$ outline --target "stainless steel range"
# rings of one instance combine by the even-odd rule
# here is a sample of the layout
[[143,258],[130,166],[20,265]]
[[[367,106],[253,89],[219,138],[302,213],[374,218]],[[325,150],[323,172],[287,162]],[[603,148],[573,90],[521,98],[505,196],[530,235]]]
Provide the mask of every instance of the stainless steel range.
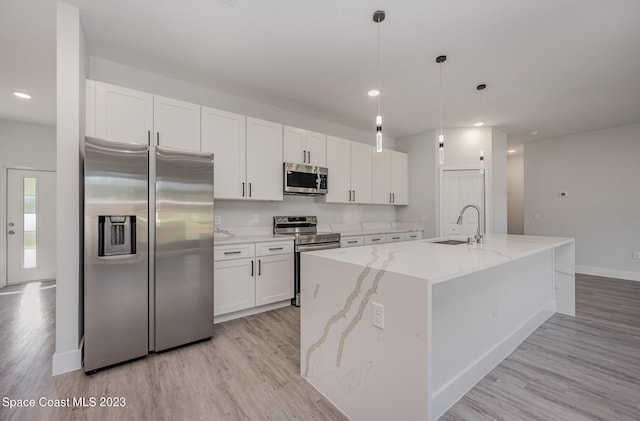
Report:
[[317,216],[274,216],[274,221],[273,230],[274,234],[278,234],[294,236],[295,251],[295,263],[294,267],[295,273],[295,298],[291,300],[293,305],[300,307],[300,253],[302,252],[338,248],[340,247],[340,233],[329,233],[317,232]]

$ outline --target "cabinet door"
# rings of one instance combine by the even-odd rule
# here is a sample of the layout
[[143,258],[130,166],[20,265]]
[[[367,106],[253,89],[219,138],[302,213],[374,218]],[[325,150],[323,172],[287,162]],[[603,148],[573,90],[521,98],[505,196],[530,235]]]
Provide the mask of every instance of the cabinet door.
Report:
[[253,259],[239,259],[235,260],[231,260],[215,262],[214,267],[214,316],[220,315],[253,307],[255,306],[255,264]]
[[326,165],[326,135],[319,133],[308,131],[306,131],[305,141],[305,149],[307,153],[307,162],[309,165],[325,167]]
[[91,80],[87,79],[85,82],[85,135],[87,136],[96,137],[96,126],[95,128],[96,120],[96,81]]
[[305,130],[288,126],[284,126],[283,143],[283,161],[288,162],[302,164],[307,164],[307,152],[305,149]]
[[381,204],[391,204],[392,200],[390,182],[390,173],[391,169],[390,164],[391,151],[387,149],[383,149],[382,152],[372,152],[372,203]]
[[246,116],[218,110],[202,106],[202,151],[214,153],[214,198],[219,199],[243,199],[243,185],[246,181],[246,158],[245,154],[246,150],[245,138],[246,126]]
[[327,154],[328,180],[327,182],[328,192],[325,198],[327,202],[340,203],[351,203],[350,161],[350,141],[332,136],[327,136],[326,150]]
[[247,189],[248,199],[282,201],[283,197],[283,155],[282,151],[283,125],[247,117],[246,141],[247,145],[246,157],[247,173]]
[[173,148],[195,151],[201,151],[201,141],[200,120],[201,114],[199,105],[160,96],[154,96],[154,118],[155,144]]
[[96,137],[113,140],[143,144],[148,144],[153,130],[153,95],[147,93],[100,82],[95,82],[95,133]]
[[271,256],[266,256],[257,258],[258,263],[256,283],[256,306],[268,304],[293,298],[294,296],[294,254],[287,254]]
[[351,187],[354,193],[354,201],[357,203],[371,203],[372,197],[372,146],[357,142],[351,142]]
[[390,176],[391,190],[394,205],[408,205],[408,155],[405,153],[390,151]]

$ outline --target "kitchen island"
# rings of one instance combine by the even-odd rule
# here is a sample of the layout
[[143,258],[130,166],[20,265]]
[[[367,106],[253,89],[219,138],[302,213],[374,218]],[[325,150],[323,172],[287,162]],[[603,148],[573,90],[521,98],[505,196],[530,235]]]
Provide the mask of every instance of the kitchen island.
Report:
[[425,240],[304,253],[302,257],[301,314],[301,374],[352,420],[381,420],[396,419],[435,420],[508,355],[554,312],[575,316],[575,273],[574,240],[567,238],[503,235],[489,235],[481,245],[444,245]]

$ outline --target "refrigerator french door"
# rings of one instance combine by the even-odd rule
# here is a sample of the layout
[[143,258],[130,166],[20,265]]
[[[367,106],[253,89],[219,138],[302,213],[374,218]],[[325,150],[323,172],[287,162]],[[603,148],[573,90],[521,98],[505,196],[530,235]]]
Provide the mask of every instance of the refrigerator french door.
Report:
[[85,142],[84,235],[84,368],[87,372],[146,355],[150,351],[163,350],[213,336],[213,155],[118,142],[87,137]]

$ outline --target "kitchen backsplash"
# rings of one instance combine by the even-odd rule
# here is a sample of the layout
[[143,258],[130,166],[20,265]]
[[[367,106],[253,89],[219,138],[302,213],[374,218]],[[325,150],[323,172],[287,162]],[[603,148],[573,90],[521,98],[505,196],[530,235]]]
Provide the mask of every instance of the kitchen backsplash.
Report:
[[321,198],[297,196],[285,196],[283,202],[241,201],[216,200],[215,204],[216,228],[249,226],[260,227],[272,227],[274,215],[317,215],[319,224],[357,224],[365,222],[389,222],[396,221],[396,211],[395,206],[381,205],[351,205],[329,204],[323,203]]

